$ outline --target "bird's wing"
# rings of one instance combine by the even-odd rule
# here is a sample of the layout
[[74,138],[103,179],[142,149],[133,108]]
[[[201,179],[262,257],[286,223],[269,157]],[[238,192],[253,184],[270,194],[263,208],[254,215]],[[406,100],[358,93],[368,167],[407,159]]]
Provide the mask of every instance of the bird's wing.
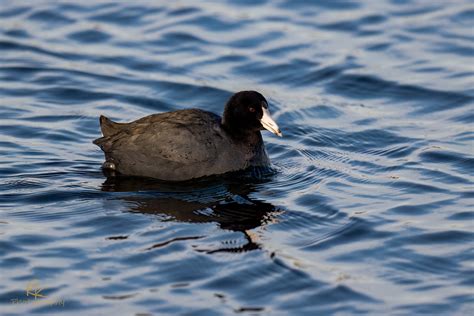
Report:
[[203,162],[211,162],[216,159],[218,155],[216,139],[219,140],[220,135],[218,129],[213,129],[198,122],[190,124],[186,124],[170,121],[148,124],[135,124],[133,128],[122,131],[109,137],[102,137],[94,142],[101,147],[104,152],[113,158],[123,161],[134,161],[137,163],[149,163],[154,160],[157,163],[167,161],[176,165],[188,165],[197,164]]

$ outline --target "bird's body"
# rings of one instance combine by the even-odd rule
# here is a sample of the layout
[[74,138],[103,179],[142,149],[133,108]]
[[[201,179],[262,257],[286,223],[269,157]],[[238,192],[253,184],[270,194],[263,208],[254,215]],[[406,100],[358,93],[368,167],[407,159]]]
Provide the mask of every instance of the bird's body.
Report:
[[270,162],[266,152],[260,131],[261,125],[256,128],[237,128],[233,125],[226,122],[226,112],[223,118],[213,113],[197,109],[189,109],[150,115],[129,123],[116,123],[103,116],[99,119],[103,136],[93,142],[104,151],[105,157],[104,168],[113,169],[124,175],[151,177],[171,181],[180,181],[245,169],[252,166],[259,167],[269,166]]
[[166,180],[177,181],[244,169],[253,166],[269,166],[269,160],[263,145],[263,141],[259,132],[249,136],[249,142],[236,141],[223,129],[220,117],[213,113],[197,109],[191,109],[151,115],[129,123],[116,123],[102,116],[101,121],[101,127],[104,137],[97,139],[94,144],[99,145],[106,155],[106,162],[112,162],[116,170],[122,174],[151,177]]

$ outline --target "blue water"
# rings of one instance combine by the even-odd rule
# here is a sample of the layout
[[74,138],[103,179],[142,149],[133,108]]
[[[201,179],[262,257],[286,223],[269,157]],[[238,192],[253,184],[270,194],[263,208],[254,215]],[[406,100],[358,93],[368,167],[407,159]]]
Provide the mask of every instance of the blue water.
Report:
[[[474,6],[472,1],[350,1],[258,1],[65,2],[53,1],[0,1],[0,315],[54,314],[69,315],[405,315],[465,315],[474,314],[474,31]],[[285,137],[262,133],[277,174],[260,177],[220,177],[178,185],[142,179],[107,179],[100,170],[104,155],[92,142],[99,135],[98,116],[104,114],[123,123],[152,113],[195,107],[220,113],[227,98],[235,91],[255,89],[265,95]],[[42,287],[43,300],[64,301],[64,306],[37,303],[25,290],[34,279]],[[31,300],[14,305],[12,299]]]

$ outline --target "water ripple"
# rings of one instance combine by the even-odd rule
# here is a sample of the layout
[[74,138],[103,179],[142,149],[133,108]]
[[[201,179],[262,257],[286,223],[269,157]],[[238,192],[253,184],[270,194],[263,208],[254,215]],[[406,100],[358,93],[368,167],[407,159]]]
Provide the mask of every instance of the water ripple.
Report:
[[[0,286],[0,302],[4,315],[65,313],[107,314],[116,313],[225,315],[235,313],[262,315],[267,314],[470,314],[472,310],[473,212],[474,191],[473,118],[474,92],[472,85],[472,5],[466,1],[427,4],[419,1],[289,1],[244,0],[219,2],[141,3],[70,3],[40,2],[33,7],[11,0],[0,7],[0,216],[0,266],[5,273]],[[234,90],[259,89],[267,98],[285,137],[262,133],[274,167],[177,184],[142,178],[108,177],[100,171],[103,154],[90,142],[99,135],[98,115],[104,114],[123,123],[156,112],[198,107],[219,113]],[[65,307],[11,304],[12,298],[26,299],[25,287],[36,278],[49,299],[65,299]]]

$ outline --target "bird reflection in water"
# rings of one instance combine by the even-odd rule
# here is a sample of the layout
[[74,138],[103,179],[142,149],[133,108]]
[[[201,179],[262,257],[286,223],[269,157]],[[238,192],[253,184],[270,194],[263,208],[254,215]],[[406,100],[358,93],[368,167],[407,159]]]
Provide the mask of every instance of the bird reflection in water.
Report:
[[[248,197],[255,191],[258,184],[270,180],[260,179],[253,182],[234,177],[218,178],[211,178],[186,182],[174,183],[164,182],[157,180],[145,178],[115,176],[109,177],[102,185],[102,191],[134,193],[129,195],[120,195],[119,199],[128,202],[130,212],[159,215],[164,216],[166,221],[175,221],[197,223],[216,222],[221,229],[241,232],[248,243],[237,248],[223,248],[212,250],[206,250],[207,253],[224,252],[240,252],[253,250],[261,247],[257,235],[250,230],[277,222],[277,215],[282,211],[270,203]],[[161,243],[151,247],[150,249],[161,246]],[[192,237],[196,239],[200,237]]]

